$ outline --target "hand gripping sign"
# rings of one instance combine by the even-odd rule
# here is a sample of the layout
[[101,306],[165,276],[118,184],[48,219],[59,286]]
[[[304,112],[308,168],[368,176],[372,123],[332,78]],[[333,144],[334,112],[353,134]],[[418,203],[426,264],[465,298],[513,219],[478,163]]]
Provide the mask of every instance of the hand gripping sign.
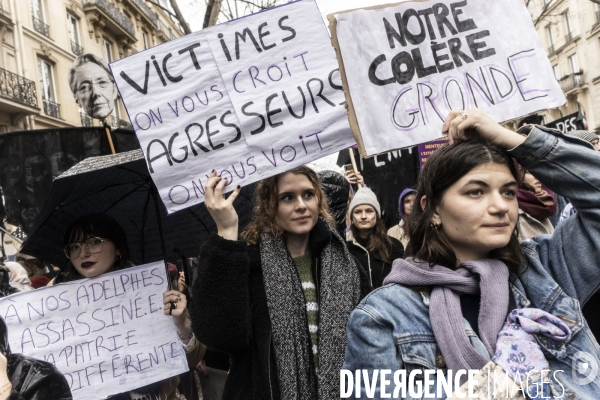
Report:
[[149,170],[169,213],[203,202],[206,181],[213,168],[228,181],[225,191],[254,182],[322,157],[354,144],[344,107],[345,103],[337,61],[325,26],[316,4],[311,0],[302,0],[199,31],[112,63],[111,69],[146,158]]
[[406,2],[396,5],[342,12],[330,18],[330,28],[341,66],[351,126],[362,155],[368,156],[433,140],[440,137],[443,122],[449,111],[477,107],[498,121],[507,121],[542,109],[558,107],[566,102],[523,1],[517,0],[442,0],[432,1]]
[[22,292],[0,299],[0,314],[6,323],[11,351],[52,363],[65,376],[75,400],[82,400],[104,398],[112,394],[127,392],[188,371],[186,355],[181,345],[171,317],[164,315],[162,298],[167,286],[164,264],[162,261],[105,274],[96,278],[80,280],[40,289]]

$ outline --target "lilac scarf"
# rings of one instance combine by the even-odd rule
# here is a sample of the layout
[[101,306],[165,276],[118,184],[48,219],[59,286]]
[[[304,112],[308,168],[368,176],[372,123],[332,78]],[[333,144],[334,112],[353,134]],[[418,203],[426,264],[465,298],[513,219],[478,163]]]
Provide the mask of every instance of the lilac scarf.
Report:
[[[506,318],[509,300],[508,295],[508,268],[501,261],[490,259],[464,262],[455,270],[436,265],[431,268],[428,263],[408,258],[395,260],[390,273],[384,281],[384,285],[390,283],[397,283],[408,286],[432,286],[429,311],[432,328],[437,343],[449,369],[481,369],[495,353],[497,338]],[[472,346],[465,331],[460,302],[460,295],[481,293],[481,302],[478,319],[479,335],[489,354],[488,358],[483,356]]]

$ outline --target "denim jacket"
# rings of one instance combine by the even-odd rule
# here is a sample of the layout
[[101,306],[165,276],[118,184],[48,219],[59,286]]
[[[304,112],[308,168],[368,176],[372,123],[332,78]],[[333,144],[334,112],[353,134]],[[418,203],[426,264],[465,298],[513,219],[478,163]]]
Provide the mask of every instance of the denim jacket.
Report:
[[[559,194],[570,199],[579,212],[557,227],[554,234],[539,236],[521,244],[525,255],[526,271],[519,276],[510,276],[510,286],[518,308],[533,307],[547,311],[563,320],[573,332],[568,342],[558,342],[543,336],[534,336],[551,367],[550,386],[554,398],[595,400],[600,398],[600,379],[598,368],[600,361],[600,348],[582,315],[581,307],[600,287],[600,152],[594,151],[588,143],[544,127],[534,127],[525,142],[508,152],[544,184]],[[412,370],[447,370],[432,330],[429,314],[429,295],[398,284],[389,284],[370,293],[351,314],[347,331],[348,341],[344,369],[352,371],[367,369],[371,378],[373,370],[387,369],[393,371],[406,369],[406,377]],[[485,357],[490,358],[484,345],[465,319],[464,328],[473,346]],[[379,380],[374,397],[367,397],[363,383],[361,398],[381,398]],[[392,385],[387,387],[387,395],[394,389],[393,379],[389,374]],[[421,397],[444,399],[451,393],[446,393],[441,397]],[[429,392],[437,393],[436,383]],[[406,399],[414,399],[407,394]]]

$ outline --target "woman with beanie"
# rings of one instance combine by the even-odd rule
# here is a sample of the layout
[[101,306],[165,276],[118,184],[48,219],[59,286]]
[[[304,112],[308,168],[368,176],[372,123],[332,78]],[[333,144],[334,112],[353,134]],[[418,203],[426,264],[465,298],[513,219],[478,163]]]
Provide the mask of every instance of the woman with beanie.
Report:
[[[370,389],[349,397],[384,398],[383,369],[405,372],[401,379],[410,383],[402,398],[422,398],[447,399],[454,392],[464,399],[467,390],[484,398],[504,399],[509,396],[487,393],[497,385],[524,386],[516,392],[533,399],[598,399],[600,380],[596,366],[600,364],[600,352],[580,309],[600,285],[600,266],[596,261],[600,248],[600,175],[592,173],[600,163],[600,153],[578,145],[579,140],[543,126],[524,126],[521,130],[530,131],[526,138],[503,127],[477,109],[466,112],[450,111],[442,130],[448,133],[450,144],[440,147],[427,161],[418,180],[416,205],[411,215],[409,233],[415,256],[395,261],[384,286],[371,292],[352,313],[348,325],[348,343],[344,368],[371,377],[378,371],[383,375],[375,383],[369,377]],[[552,235],[539,236],[519,243],[516,232],[518,213],[518,176],[511,156],[557,193],[568,193],[578,213],[560,224]],[[494,381],[490,384],[483,376],[467,384],[467,370],[480,370]],[[582,171],[592,171],[582,179]]]
[[381,218],[381,210],[380,205],[373,191],[366,186],[357,191],[349,206],[349,214],[351,222],[351,229],[346,236],[349,252],[359,260],[364,270],[368,273],[370,282],[373,288],[382,286],[384,278],[389,274],[393,260],[404,257],[404,247],[400,241],[386,234],[385,226]]
[[592,132],[581,130],[575,130],[577,131],[572,131],[567,133],[567,135],[581,139],[589,143],[593,146],[595,150],[600,151],[600,137],[594,133]]
[[405,188],[399,196],[398,205],[398,210],[400,218],[399,223],[388,230],[388,235],[398,240],[402,243],[404,249],[406,250],[409,240],[409,236],[407,230],[406,218],[410,216],[416,195],[416,190],[409,188]]
[[261,181],[256,188],[253,219],[247,228],[238,237],[238,216],[232,204],[240,191],[239,185],[226,200],[222,193],[227,181],[212,173],[206,185],[206,206],[216,224],[218,231],[210,236],[200,251],[198,274],[192,289],[194,304],[192,315],[194,329],[200,340],[209,347],[230,355],[231,365],[222,400],[327,400],[339,398],[339,372],[344,360],[347,321],[351,312],[368,290],[368,279],[349,253],[343,240],[337,232],[317,175],[308,167],[302,166]]

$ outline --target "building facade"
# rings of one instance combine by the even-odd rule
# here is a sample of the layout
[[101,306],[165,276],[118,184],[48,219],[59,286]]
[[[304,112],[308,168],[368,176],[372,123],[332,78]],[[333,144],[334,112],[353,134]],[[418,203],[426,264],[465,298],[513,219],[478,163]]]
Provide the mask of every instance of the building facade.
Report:
[[[168,0],[0,0],[0,133],[14,131],[62,127],[99,126],[100,122],[89,117],[81,111],[75,101],[68,82],[69,71],[76,56],[86,53],[92,53],[110,62],[183,35],[183,30],[169,11]],[[131,127],[121,100],[117,99],[115,109],[106,122],[115,127]]]
[[531,14],[536,29],[545,47],[556,78],[559,82],[567,100],[566,104],[558,108],[539,113],[544,117],[544,123],[548,123],[568,115],[580,112],[586,117],[588,130],[600,133],[600,5],[589,0],[526,0],[526,4]]

